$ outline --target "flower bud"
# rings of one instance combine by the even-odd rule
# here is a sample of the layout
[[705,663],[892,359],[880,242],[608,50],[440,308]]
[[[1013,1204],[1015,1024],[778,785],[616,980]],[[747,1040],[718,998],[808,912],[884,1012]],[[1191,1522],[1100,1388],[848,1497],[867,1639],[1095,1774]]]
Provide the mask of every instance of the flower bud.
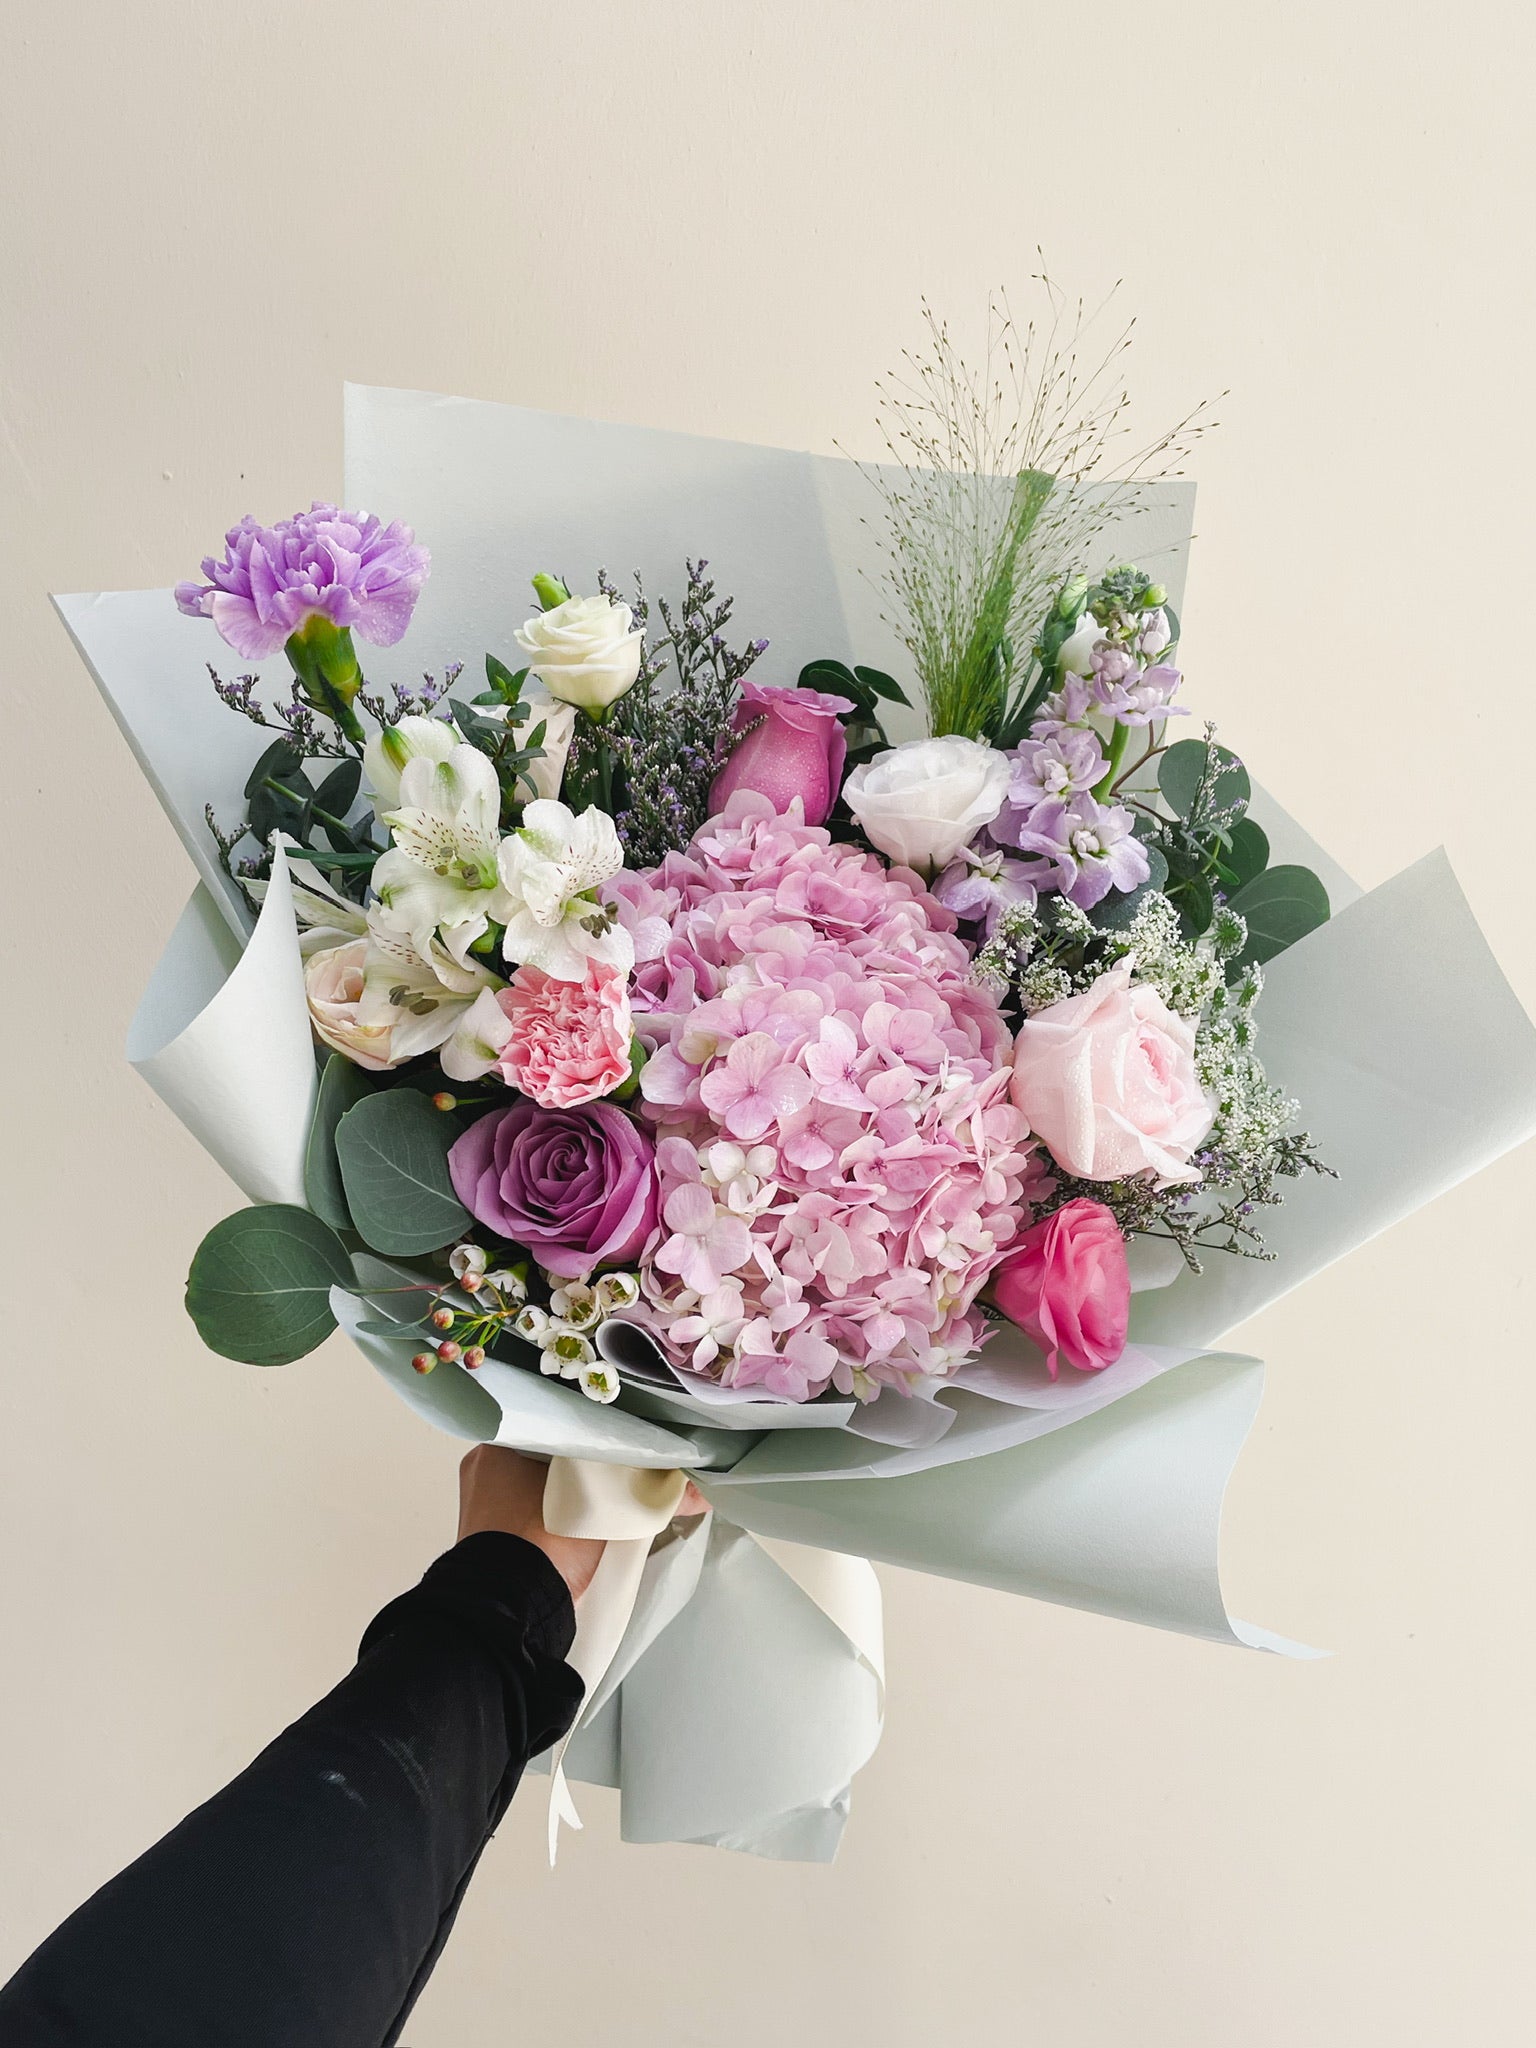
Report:
[[1168,592],[1165,586],[1160,583],[1154,583],[1149,585],[1142,595],[1141,602],[1144,609],[1156,609],[1165,604],[1168,598]]
[[439,1330],[446,1331],[452,1328],[454,1319],[453,1311],[446,1306],[440,1306],[431,1313],[430,1320],[433,1327]]
[[1063,589],[1058,598],[1056,608],[1059,617],[1065,621],[1070,621],[1076,618],[1081,609],[1089,588],[1089,578],[1085,575],[1079,575],[1071,580]]
[[532,579],[532,587],[543,609],[548,610],[568,601],[571,594],[560,580],[544,572],[538,572]]
[[455,1342],[451,1340],[446,1340],[437,1346],[436,1354],[439,1360],[445,1363],[452,1363],[457,1361],[461,1354],[461,1347]]
[[418,1374],[425,1375],[434,1370],[438,1360],[436,1354],[430,1351],[423,1351],[413,1355],[411,1361],[412,1367]]
[[475,1344],[464,1351],[461,1362],[469,1370],[477,1370],[484,1362],[486,1355],[484,1348]]
[[458,1098],[449,1091],[440,1091],[431,1096],[431,1102],[434,1109],[442,1113],[450,1113],[458,1107]]

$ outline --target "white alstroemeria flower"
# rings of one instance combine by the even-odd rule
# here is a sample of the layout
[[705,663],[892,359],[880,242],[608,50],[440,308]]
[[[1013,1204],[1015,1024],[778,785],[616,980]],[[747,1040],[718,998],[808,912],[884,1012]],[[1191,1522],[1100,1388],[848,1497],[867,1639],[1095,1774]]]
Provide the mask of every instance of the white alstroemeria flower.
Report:
[[[363,909],[337,892],[308,862],[291,862],[289,871],[292,904],[300,932],[300,953],[306,960],[316,952],[329,950],[366,935],[367,927]],[[261,878],[244,884],[251,899],[259,904],[264,901],[270,883]]]
[[461,1018],[495,979],[485,967],[457,962],[434,937],[423,954],[411,933],[399,927],[386,907],[374,906],[367,914],[368,939],[363,991],[357,1006],[357,1022],[365,1028],[388,1025],[391,1063],[437,1049],[455,1030]]
[[631,609],[600,594],[589,598],[571,597],[528,619],[515,635],[533,673],[554,697],[592,713],[600,713],[632,687],[638,676],[642,658],[643,633],[634,627]]
[[375,809],[381,814],[400,805],[402,773],[412,759],[421,758],[434,762],[446,761],[459,741],[457,730],[448,720],[411,714],[373,734],[365,744],[363,759],[365,777],[377,800]]
[[440,1063],[445,1074],[456,1082],[472,1082],[480,1079],[495,1067],[512,1034],[512,1024],[497,999],[495,991],[487,987],[481,989],[471,1006],[458,1017],[453,1032],[441,1048]]
[[484,933],[500,899],[497,859],[499,840],[500,787],[492,763],[475,748],[461,742],[439,761],[420,756],[408,760],[400,776],[400,804],[382,817],[394,834],[395,846],[375,863],[372,885],[394,920],[408,930],[424,955],[438,931],[448,951],[462,966],[470,945]]
[[611,816],[592,806],[578,816],[558,800],[538,799],[525,806],[522,828],[502,841],[500,852],[501,905],[494,913],[506,923],[502,949],[509,960],[538,968],[557,980],[582,981],[589,960],[597,960],[627,973],[634,964],[633,940],[613,914],[596,900],[594,892],[623,867],[623,851]]

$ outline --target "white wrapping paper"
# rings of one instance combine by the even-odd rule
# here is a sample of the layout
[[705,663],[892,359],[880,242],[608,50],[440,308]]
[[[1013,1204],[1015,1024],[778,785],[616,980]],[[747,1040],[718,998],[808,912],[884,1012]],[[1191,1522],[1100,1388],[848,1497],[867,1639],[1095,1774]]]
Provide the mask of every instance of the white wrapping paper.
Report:
[[[1273,1264],[1213,1258],[1203,1278],[1174,1277],[1152,1246],[1139,1253],[1132,1348],[1105,1374],[1054,1383],[1021,1367],[1028,1348],[1004,1334],[936,1401],[778,1410],[650,1378],[611,1409],[510,1365],[411,1371],[415,1340],[359,1330],[391,1315],[389,1262],[358,1256],[366,1303],[338,1293],[337,1316],[374,1369],[425,1418],[462,1439],[506,1441],[550,1459],[693,1473],[714,1512],[630,1558],[627,1623],[606,1633],[564,1770],[620,1787],[626,1838],[707,1842],[769,1854],[825,1859],[836,1848],[854,1774],[878,1738],[881,1709],[877,1602],[865,1558],[876,1558],[1222,1642],[1296,1652],[1226,1614],[1216,1569],[1221,1496],[1261,1395],[1259,1363],[1209,1346],[1255,1309],[1536,1129],[1536,1037],[1493,962],[1441,856],[1434,856],[1351,907],[1272,965],[1260,1010],[1264,1057],[1343,1178],[1299,1181],[1268,1221]],[[841,462],[425,395],[348,389],[347,500],[412,522],[436,559],[406,650],[368,663],[375,682],[509,650],[533,570],[548,568],[586,589],[597,566],[675,592],[683,556],[703,552],[738,603],[737,628],[775,641],[762,673],[784,683],[817,654],[898,666],[873,614],[863,486]],[[214,700],[201,665],[228,652],[175,610],[168,591],[60,598],[58,607],[204,878],[157,970],[133,1031],[134,1064],[253,1200],[302,1200],[301,1155],[315,1086],[283,863],[242,958],[251,919],[215,862],[201,815],[206,800],[232,817],[263,737]],[[1193,491],[1175,485],[1102,542],[1104,561],[1135,554],[1179,594]],[[1266,802],[1259,813],[1284,857],[1309,858],[1307,835]],[[1315,856],[1341,904],[1357,892],[1325,856]]]

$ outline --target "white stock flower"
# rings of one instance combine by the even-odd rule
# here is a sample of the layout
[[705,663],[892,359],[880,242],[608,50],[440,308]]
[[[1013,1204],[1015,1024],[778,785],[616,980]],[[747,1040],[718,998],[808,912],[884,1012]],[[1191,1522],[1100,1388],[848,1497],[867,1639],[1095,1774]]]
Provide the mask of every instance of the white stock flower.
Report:
[[484,933],[499,897],[498,866],[500,790],[493,764],[475,748],[460,742],[442,759],[414,756],[400,773],[398,806],[382,816],[392,829],[396,845],[376,862],[371,882],[392,921],[410,932],[419,953],[427,954],[435,933],[462,966],[469,946]]
[[947,865],[974,836],[997,817],[1007,797],[1011,772],[1009,758],[987,745],[956,735],[914,740],[880,754],[854,770],[843,788],[845,802],[873,845],[891,859],[928,875]]
[[365,744],[363,759],[365,777],[377,800],[375,808],[380,814],[399,806],[402,772],[413,758],[446,761],[459,739],[456,729],[445,719],[409,715],[373,734]]
[[538,968],[556,980],[584,980],[588,960],[597,960],[627,973],[634,963],[634,944],[628,932],[592,893],[623,868],[623,851],[611,816],[591,806],[578,817],[557,800],[538,799],[525,806],[522,828],[502,841],[500,853],[501,900],[495,914],[505,922],[503,950],[508,960]]
[[634,627],[630,608],[601,595],[583,598],[573,597],[528,619],[515,636],[531,670],[552,696],[589,712],[601,712],[629,690],[638,676],[642,655],[642,632]]

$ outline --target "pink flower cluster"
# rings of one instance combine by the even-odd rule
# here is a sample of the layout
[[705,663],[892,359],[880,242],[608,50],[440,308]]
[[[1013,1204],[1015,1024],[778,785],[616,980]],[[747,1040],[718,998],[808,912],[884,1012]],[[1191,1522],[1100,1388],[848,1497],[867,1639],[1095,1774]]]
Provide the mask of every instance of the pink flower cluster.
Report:
[[953,1371],[986,1334],[971,1304],[1048,1184],[1045,1166],[1008,1094],[1010,1036],[992,997],[974,981],[954,921],[913,876],[805,825],[798,802],[783,816],[760,794],[739,790],[683,853],[642,874],[621,874],[610,888],[637,948],[631,998],[636,1030],[650,1053],[640,1087],[656,1131],[660,1226],[644,1268],[649,1315],[675,1366],[727,1384],[803,1401],[831,1387],[863,1397]]

